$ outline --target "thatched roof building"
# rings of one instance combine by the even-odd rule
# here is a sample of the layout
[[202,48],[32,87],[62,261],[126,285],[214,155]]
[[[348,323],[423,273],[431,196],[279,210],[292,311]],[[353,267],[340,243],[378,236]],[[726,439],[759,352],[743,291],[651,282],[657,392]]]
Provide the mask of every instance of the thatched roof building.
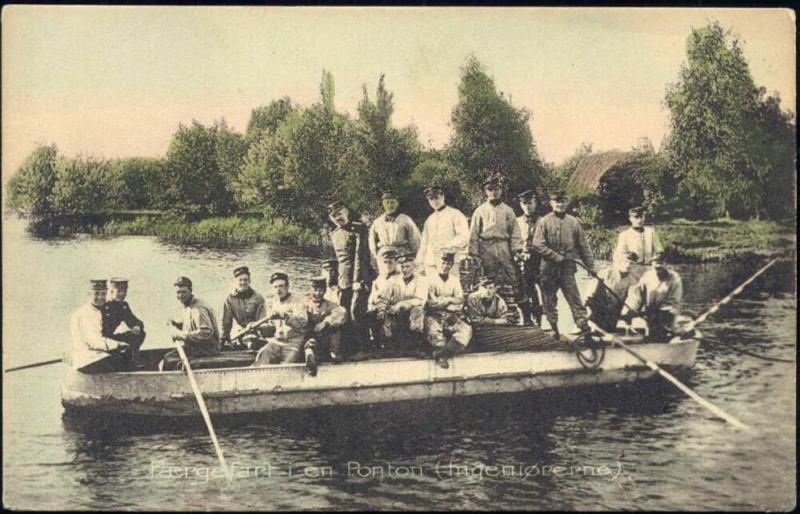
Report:
[[634,152],[625,152],[616,150],[606,152],[587,155],[580,161],[572,175],[567,185],[567,193],[571,196],[583,196],[595,192],[603,176],[616,167],[627,162],[634,156]]

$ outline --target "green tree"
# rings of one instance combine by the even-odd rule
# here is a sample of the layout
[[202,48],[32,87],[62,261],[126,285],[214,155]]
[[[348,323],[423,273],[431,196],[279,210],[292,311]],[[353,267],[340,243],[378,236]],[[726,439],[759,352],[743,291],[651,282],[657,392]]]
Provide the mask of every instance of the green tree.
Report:
[[431,209],[423,193],[425,187],[433,183],[439,184],[445,193],[447,204],[467,213],[471,211],[468,197],[464,190],[457,171],[441,150],[427,150],[422,153],[418,163],[414,168],[410,177],[401,187],[398,193],[403,200],[403,207],[414,219],[420,227],[430,213]]
[[53,190],[56,184],[56,171],[57,149],[55,145],[36,147],[9,180],[8,185],[8,192],[7,207],[11,209],[17,209],[33,217],[44,216],[53,213]]
[[253,109],[248,124],[245,135],[245,139],[248,145],[250,145],[261,139],[264,135],[269,136],[274,135],[279,125],[292,113],[296,110],[289,97],[285,97],[278,100],[274,100],[270,104]]
[[223,215],[229,213],[233,205],[232,185],[229,181],[237,159],[244,161],[243,139],[240,135],[231,133],[223,121],[206,127],[195,120],[191,126],[180,125],[168,149],[165,164],[165,175],[167,179],[165,195],[171,209],[192,218],[202,217],[208,215]]
[[135,157],[114,160],[109,163],[107,179],[105,181],[107,202],[111,210],[140,209],[161,209],[166,205],[163,197],[164,173],[164,162],[160,159]]
[[459,173],[474,206],[480,202],[480,182],[489,171],[498,171],[505,176],[512,191],[543,186],[545,170],[537,152],[529,126],[530,113],[524,109],[514,107],[509,99],[497,92],[494,82],[483,66],[474,56],[470,56],[461,70],[461,81],[458,88],[458,103],[453,110],[451,121],[454,130],[448,149],[449,158]]
[[102,212],[108,209],[107,198],[107,182],[109,166],[106,161],[78,156],[74,159],[62,157],[57,160],[56,165],[57,180],[53,192],[53,210],[60,214],[86,214]]
[[670,111],[672,130],[667,147],[671,164],[681,180],[681,193],[690,207],[690,215],[701,217],[725,215],[739,218],[758,217],[768,212],[765,203],[770,201],[765,195],[778,170],[787,168],[786,152],[775,153],[769,150],[776,137],[791,133],[789,118],[781,113],[777,98],[764,98],[765,90],[755,86],[738,40],[715,22],[700,29],[693,30],[687,41],[687,61],[682,67],[678,82],[668,87],[666,103]]

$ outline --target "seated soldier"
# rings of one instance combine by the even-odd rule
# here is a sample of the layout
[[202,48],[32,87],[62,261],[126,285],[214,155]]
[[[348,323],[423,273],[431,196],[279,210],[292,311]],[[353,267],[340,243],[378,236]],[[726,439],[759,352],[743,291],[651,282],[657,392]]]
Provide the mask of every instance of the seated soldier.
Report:
[[482,277],[477,290],[468,295],[466,302],[466,313],[469,320],[473,326],[488,325],[510,325],[509,315],[509,311],[505,302],[497,292],[497,285],[492,277]]
[[327,291],[325,295],[325,299],[335,303],[340,303],[340,296],[338,286],[338,261],[335,259],[325,261],[322,265],[322,275],[326,277]]
[[271,274],[270,281],[275,295],[272,302],[269,318],[273,321],[275,329],[274,337],[270,337],[266,346],[260,350],[256,357],[255,365],[302,362],[304,354],[303,349],[306,342],[306,333],[308,322],[308,314],[305,303],[293,296],[289,290],[289,276],[281,271]]
[[309,325],[308,338],[305,344],[305,357],[307,369],[312,376],[316,375],[318,361],[330,361],[337,363],[342,361],[341,338],[341,329],[348,318],[347,310],[342,306],[325,298],[327,278],[323,275],[311,278],[312,292],[306,303]]
[[589,311],[588,322],[595,325],[604,331],[613,333],[616,329],[629,289],[638,282],[630,270],[632,265],[637,262],[638,256],[632,252],[626,252],[621,256],[617,257],[610,267],[598,273],[598,280],[595,284],[595,288],[590,292],[585,303]]
[[106,302],[107,292],[106,279],[90,280],[88,302],[77,309],[72,315],[70,324],[71,342],[69,350],[65,356],[64,362],[71,367],[85,373],[95,373],[121,371],[127,367],[125,354],[128,348],[128,343],[107,338],[103,334],[103,308]]
[[627,306],[623,308],[622,318],[629,322],[634,317],[643,317],[647,323],[649,335],[657,339],[664,338],[674,333],[678,328],[678,323],[683,317],[679,315],[683,294],[681,277],[674,271],[667,268],[662,256],[658,255],[651,260],[651,269],[645,272],[637,284],[630,289],[628,299]]
[[439,267],[436,274],[426,277],[428,281],[428,298],[424,322],[425,332],[429,343],[434,349],[433,354],[437,364],[444,369],[449,367],[447,359],[455,354],[463,352],[472,338],[472,329],[463,317],[464,294],[459,277],[450,274],[455,258],[455,253],[446,251],[441,254]]
[[404,355],[424,356],[423,346],[424,308],[428,298],[428,283],[426,278],[415,273],[415,255],[405,254],[400,259],[401,274],[396,281],[398,288],[397,293],[393,299],[387,302],[385,318],[386,333],[391,333],[390,337],[386,342],[388,354],[397,356]]
[[[138,352],[145,338],[144,325],[142,321],[134,315],[126,299],[128,290],[128,280],[124,278],[111,278],[108,293],[108,298],[103,307],[103,324],[102,335],[113,340],[127,343],[129,347],[126,353],[126,361],[128,369],[135,369],[142,366],[138,361]],[[123,325],[124,329],[120,330]]]
[[[217,321],[212,309],[201,300],[193,294],[192,281],[186,277],[179,277],[174,284],[176,288],[176,297],[184,307],[182,321],[173,320],[170,322],[174,330],[172,336],[173,340],[183,345],[185,353],[190,363],[194,358],[214,356],[218,354],[220,350],[219,331]],[[178,352],[175,350],[166,354],[159,364],[159,370],[183,369],[183,364]]]
[[[233,270],[234,282],[234,291],[227,297],[223,306],[222,331],[222,336],[221,340],[223,348],[240,349],[246,348],[256,350],[260,349],[267,342],[261,339],[253,328],[256,322],[266,317],[266,302],[263,296],[254,290],[251,286],[251,277],[249,267],[241,266]],[[234,327],[234,320],[237,325],[239,335],[231,339],[232,331]]]
[[381,251],[381,258],[384,263],[385,272],[373,282],[367,305],[367,310],[373,336],[378,346],[382,346],[392,335],[392,324],[386,322],[388,309],[396,300],[399,293],[399,279],[400,275],[397,269],[397,254],[395,250],[387,249]]

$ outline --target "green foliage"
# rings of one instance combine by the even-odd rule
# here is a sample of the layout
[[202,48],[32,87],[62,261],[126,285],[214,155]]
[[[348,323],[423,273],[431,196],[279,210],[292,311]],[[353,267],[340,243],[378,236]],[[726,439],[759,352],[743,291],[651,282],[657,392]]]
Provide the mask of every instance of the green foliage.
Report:
[[104,212],[109,206],[106,201],[106,184],[109,166],[107,162],[78,156],[75,160],[62,157],[56,160],[56,181],[53,191],[53,211],[62,214],[82,214]]
[[511,192],[543,185],[545,169],[539,158],[528,123],[531,114],[524,109],[514,107],[510,100],[496,90],[494,82],[483,66],[474,56],[470,56],[461,71],[461,81],[458,88],[459,101],[453,111],[451,121],[454,132],[448,149],[449,158],[458,171],[473,206],[482,202],[480,188],[482,179],[491,171],[501,172],[507,179]]
[[419,162],[414,168],[409,178],[401,187],[398,192],[402,200],[402,209],[414,218],[418,225],[422,224],[431,211],[430,207],[423,193],[424,188],[433,183],[439,184],[445,193],[447,204],[468,213],[469,203],[468,197],[462,189],[462,185],[457,172],[452,163],[447,160],[442,151],[430,150],[422,154]]
[[133,157],[135,158],[117,159],[109,162],[107,174],[105,181],[105,195],[107,204],[111,210],[136,210],[140,209],[165,208],[167,204],[163,197],[164,181],[164,163],[161,159]]
[[195,120],[190,127],[180,125],[169,147],[165,164],[166,186],[166,197],[171,209],[184,215],[191,220],[209,215],[229,213],[233,206],[233,178],[244,158],[246,146],[241,135],[232,133],[222,120],[207,128]]
[[245,141],[250,145],[259,141],[264,137],[270,137],[274,135],[280,124],[284,122],[296,109],[293,105],[289,97],[284,97],[280,99],[272,101],[270,104],[253,109],[248,124],[245,135]]
[[543,187],[548,191],[566,190],[569,181],[581,160],[592,153],[592,143],[583,143],[573,154],[560,164],[556,166],[548,173],[544,175]]
[[779,191],[788,185],[789,168],[794,168],[793,157],[789,158],[789,146],[793,147],[794,131],[791,114],[782,114],[777,96],[764,99],[765,90],[755,86],[738,42],[716,22],[692,32],[687,41],[687,63],[681,68],[679,81],[668,88],[666,102],[671,114],[672,129],[667,148],[672,165],[680,178],[680,192],[689,207],[687,214],[694,217],[733,216],[739,218],[758,217],[775,210],[766,206],[774,200],[764,195],[767,190]]
[[7,208],[16,209],[34,217],[44,216],[53,213],[53,193],[56,183],[56,170],[57,150],[55,145],[37,147],[26,159],[17,171],[8,181],[8,193]]

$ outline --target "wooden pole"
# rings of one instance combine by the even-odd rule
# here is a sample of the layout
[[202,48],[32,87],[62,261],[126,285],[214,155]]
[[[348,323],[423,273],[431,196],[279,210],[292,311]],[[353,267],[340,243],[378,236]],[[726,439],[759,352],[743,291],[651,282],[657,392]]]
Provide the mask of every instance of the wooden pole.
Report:
[[61,358],[55,359],[47,361],[36,363],[19,366],[6,369],[5,370],[6,373],[20,370],[49,365],[62,362],[64,360]]
[[201,392],[196,382],[195,377],[181,342],[175,341],[176,347],[185,369],[192,389],[204,419],[215,449],[221,466],[229,480],[233,479],[228,468],[221,448],[218,441],[210,416]]

